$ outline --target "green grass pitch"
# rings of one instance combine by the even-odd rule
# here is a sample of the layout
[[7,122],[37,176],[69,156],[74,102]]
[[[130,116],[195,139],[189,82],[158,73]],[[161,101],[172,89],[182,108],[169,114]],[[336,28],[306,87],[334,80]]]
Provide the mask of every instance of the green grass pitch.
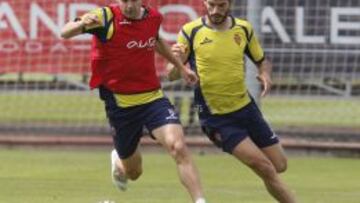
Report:
[[[191,203],[190,199],[178,180],[174,163],[169,156],[163,153],[144,153],[144,174],[138,181],[130,183],[128,191],[120,193],[112,184],[110,178],[109,150],[101,149],[84,149],[78,150],[68,149],[64,150],[58,149],[9,149],[1,148],[0,153],[0,202],[12,203],[104,203],[108,200],[117,203]],[[289,170],[282,177],[295,192],[301,203],[359,203],[360,197],[360,161],[355,159],[322,158],[290,157]],[[274,203],[265,190],[260,180],[248,169],[241,164],[225,154],[206,154],[202,156],[194,153],[194,159],[199,168],[207,197],[210,203]]]

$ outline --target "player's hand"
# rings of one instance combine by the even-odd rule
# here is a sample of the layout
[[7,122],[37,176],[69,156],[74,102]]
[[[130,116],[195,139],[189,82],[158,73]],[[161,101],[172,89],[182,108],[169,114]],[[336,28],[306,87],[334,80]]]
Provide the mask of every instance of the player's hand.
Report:
[[266,72],[264,72],[260,74],[256,77],[258,81],[262,84],[262,90],[261,97],[265,97],[270,91],[271,90],[272,82],[270,75]]
[[167,73],[167,78],[171,81],[177,80],[181,78],[181,75],[183,75],[183,77],[188,84],[193,85],[197,84],[198,80],[196,73],[187,67],[183,66],[184,67],[180,67],[180,72],[178,67],[177,69],[173,64],[169,63],[166,67]]
[[188,84],[192,85],[196,85],[198,81],[198,77],[197,77],[196,73],[189,68],[187,67],[183,67],[182,69],[181,67],[183,77]]
[[90,29],[95,28],[103,25],[102,24],[102,23],[96,14],[92,13],[89,13],[85,14],[85,15],[81,17],[81,21],[83,25],[84,25],[86,29]]
[[175,67],[172,63],[168,63],[166,67],[167,75],[167,77],[169,81],[173,81],[177,80],[181,78],[181,74],[179,70],[176,68]]
[[174,44],[171,48],[171,50],[175,56],[180,58],[182,61],[186,61],[186,57],[187,47],[185,45],[181,44]]

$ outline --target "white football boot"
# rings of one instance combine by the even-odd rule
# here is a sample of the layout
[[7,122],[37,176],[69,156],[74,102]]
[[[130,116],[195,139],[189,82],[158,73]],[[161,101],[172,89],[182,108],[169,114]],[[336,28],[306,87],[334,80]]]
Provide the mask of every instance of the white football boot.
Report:
[[111,153],[111,175],[113,184],[118,188],[123,191],[125,191],[127,188],[127,178],[121,173],[116,165],[116,160],[119,159],[118,155],[115,149],[113,149]]

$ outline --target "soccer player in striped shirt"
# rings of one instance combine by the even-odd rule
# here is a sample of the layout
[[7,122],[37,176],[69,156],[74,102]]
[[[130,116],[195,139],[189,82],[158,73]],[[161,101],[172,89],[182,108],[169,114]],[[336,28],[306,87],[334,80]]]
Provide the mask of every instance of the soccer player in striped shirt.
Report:
[[[197,74],[199,78],[199,83],[195,88],[195,101],[198,107],[199,118],[203,130],[212,142],[226,152],[232,155],[252,169],[263,181],[269,193],[277,200],[282,203],[296,203],[295,197],[277,174],[285,171],[287,167],[287,160],[277,137],[268,125],[247,89],[245,82],[245,68],[244,55],[248,56],[257,66],[259,73],[258,78],[264,87],[262,97],[270,90],[271,82],[271,63],[267,60],[261,47],[249,22],[245,20],[236,18],[230,15],[231,0],[203,0],[208,14],[185,25],[179,33],[178,43],[172,47],[173,52],[185,62],[189,62],[190,66]],[[170,70],[169,78],[175,80],[178,76],[177,71],[169,66]]]
[[175,160],[181,181],[190,194],[195,203],[205,203],[198,173],[185,144],[183,131],[177,114],[161,89],[160,82],[156,74],[154,57],[155,51],[162,55],[179,69],[187,82],[193,84],[197,82],[197,77],[195,73],[183,65],[172,53],[170,48],[158,34],[162,19],[162,15],[156,10],[143,5],[141,0],[116,0],[116,3],[105,7],[96,9],[66,24],[63,28],[61,34],[63,38],[68,38],[85,33],[90,33],[94,35],[93,39],[91,57],[91,65],[92,75],[90,81],[90,87],[99,89],[100,98],[104,101],[107,117],[114,131],[113,139],[115,148],[111,153],[112,175],[114,184],[124,191],[128,180],[137,180],[142,172],[142,163],[138,145],[143,132],[143,126],[148,129],[152,137],[164,146]]

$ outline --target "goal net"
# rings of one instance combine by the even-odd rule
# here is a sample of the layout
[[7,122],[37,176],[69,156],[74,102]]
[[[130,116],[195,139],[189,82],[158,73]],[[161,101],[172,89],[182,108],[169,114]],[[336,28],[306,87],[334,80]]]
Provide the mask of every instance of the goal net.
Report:
[[[266,117],[276,130],[287,132],[296,129],[299,133],[314,130],[325,133],[327,129],[341,129],[340,133],[346,131],[356,132],[360,125],[360,67],[360,1],[346,0],[339,1],[331,0],[307,0],[301,1],[267,0],[262,1],[256,0],[240,1],[234,0],[232,10],[232,16],[249,19],[252,23],[269,59],[273,62],[273,90],[267,98],[261,100],[261,105]],[[70,40],[62,40],[59,36],[59,30],[68,21],[83,13],[99,6],[103,6],[113,1],[87,0],[39,0],[29,1],[5,0],[0,3],[0,133],[61,134],[107,134],[109,130],[101,101],[98,98],[96,90],[89,90],[87,84],[89,76],[89,64],[90,36],[86,35]],[[164,21],[159,34],[171,44],[175,42],[177,33],[183,24],[205,14],[202,0],[149,0],[144,2],[158,9],[164,16]],[[201,134],[193,102],[192,89],[180,81],[170,83],[162,79],[164,89],[176,106],[181,115],[181,119],[188,134]],[[164,67],[165,61],[157,56],[157,65],[159,76],[163,78],[165,71]],[[247,69],[251,78],[256,72],[256,68],[250,62]],[[259,87],[254,79],[248,81],[250,89]]]

